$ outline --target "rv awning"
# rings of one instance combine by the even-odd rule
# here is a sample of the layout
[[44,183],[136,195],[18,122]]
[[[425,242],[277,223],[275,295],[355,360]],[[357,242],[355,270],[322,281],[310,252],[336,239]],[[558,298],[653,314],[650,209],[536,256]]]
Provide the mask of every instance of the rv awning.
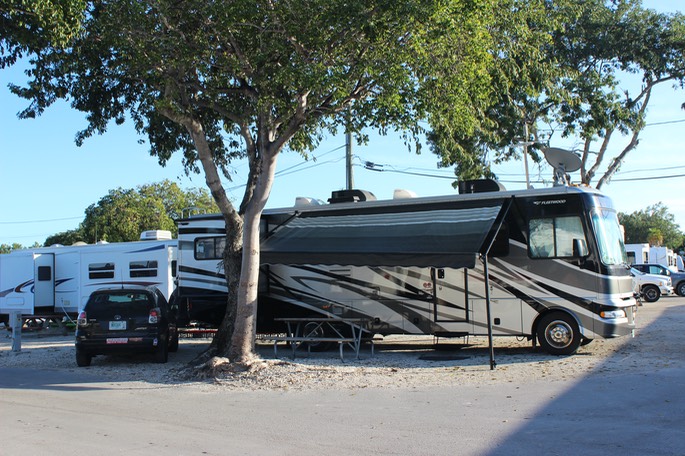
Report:
[[261,262],[265,264],[317,264],[363,266],[399,266],[473,268],[477,257],[483,250],[486,239],[492,239],[491,231],[502,209],[503,200],[488,201],[488,206],[479,205],[465,208],[443,207],[433,207],[429,209],[401,208],[391,212],[363,213],[349,211],[339,214],[334,211],[321,215],[304,213],[278,228],[261,245]]

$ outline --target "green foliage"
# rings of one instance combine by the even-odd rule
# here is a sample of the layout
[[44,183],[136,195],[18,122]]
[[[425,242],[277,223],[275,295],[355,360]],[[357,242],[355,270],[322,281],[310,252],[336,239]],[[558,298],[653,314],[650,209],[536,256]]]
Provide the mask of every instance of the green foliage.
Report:
[[[577,1],[509,0],[501,4],[493,30],[494,46],[490,73],[495,95],[480,106],[482,117],[473,135],[436,128],[429,137],[434,152],[442,156],[444,166],[456,165],[458,178],[490,176],[489,165],[521,156],[515,146],[521,139],[537,141],[531,149],[536,162],[542,157],[535,151],[554,141],[554,135],[577,138],[583,144],[581,178],[583,183],[590,184],[604,166],[597,188],[607,183],[629,153],[637,147],[640,132],[644,127],[651,91],[657,85],[669,82],[682,88],[685,80],[685,17],[681,14],[662,14],[642,8],[640,0],[605,1],[601,0]],[[606,154],[610,140],[617,135],[627,136],[619,154],[611,160]],[[643,84],[638,90],[628,90],[626,75],[637,75]],[[539,126],[554,132],[547,136],[539,134]],[[524,139],[524,127],[527,123],[531,134]]]
[[7,244],[0,244],[0,254],[10,253],[11,252],[15,250],[19,250],[24,248],[21,244],[15,243],[11,245]]
[[679,249],[683,244],[685,234],[683,232],[675,221],[674,215],[669,212],[667,207],[660,203],[650,206],[643,210],[637,211],[630,214],[619,213],[619,219],[625,230],[625,243],[630,244],[653,242],[660,236],[664,245],[672,249]]
[[177,234],[177,227],[175,221],[184,215],[183,210],[193,207],[202,212],[218,212],[216,205],[207,191],[203,189],[181,190],[176,183],[166,180],[162,182],[139,186],[135,189],[113,189],[96,203],[89,206],[85,211],[85,219],[77,229],[57,234],[46,239],[45,245],[59,244],[70,245],[79,241],[93,243],[102,240],[111,242],[139,241],[141,232],[149,230],[169,230],[175,238]]
[[78,33],[86,4],[86,0],[0,0],[0,69],[12,64],[19,58],[27,54],[37,53],[49,47],[64,47]]

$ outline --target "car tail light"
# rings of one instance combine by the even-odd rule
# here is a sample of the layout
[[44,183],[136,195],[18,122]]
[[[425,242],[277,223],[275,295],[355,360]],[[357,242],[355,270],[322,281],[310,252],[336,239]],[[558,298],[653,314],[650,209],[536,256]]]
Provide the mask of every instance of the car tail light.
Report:
[[79,315],[78,316],[77,322],[78,326],[83,326],[87,325],[87,315],[85,311],[81,311]]
[[150,310],[149,317],[149,321],[148,319],[149,324],[156,324],[159,322],[160,312],[158,308],[154,308]]

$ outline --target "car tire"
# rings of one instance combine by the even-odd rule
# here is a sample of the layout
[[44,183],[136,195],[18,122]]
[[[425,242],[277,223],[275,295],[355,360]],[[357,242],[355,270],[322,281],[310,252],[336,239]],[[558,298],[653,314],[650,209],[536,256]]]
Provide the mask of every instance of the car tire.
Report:
[[76,348],[76,362],[78,367],[86,367],[91,365],[92,357],[93,356],[84,350],[79,348]]
[[179,334],[177,330],[176,330],[171,338],[168,351],[174,353],[178,351],[179,347]]
[[659,288],[653,285],[647,285],[642,288],[642,293],[645,301],[649,303],[658,301],[660,297],[660,292]]
[[553,355],[570,355],[576,352],[581,344],[582,338],[577,322],[572,316],[565,312],[555,311],[543,316],[539,322],[536,331],[539,344],[544,350]]
[[680,281],[676,286],[676,293],[680,296],[681,296],[685,297],[685,281]]
[[158,344],[154,353],[154,359],[156,363],[165,363],[168,361],[168,357],[169,349],[167,340],[166,336],[159,340]]

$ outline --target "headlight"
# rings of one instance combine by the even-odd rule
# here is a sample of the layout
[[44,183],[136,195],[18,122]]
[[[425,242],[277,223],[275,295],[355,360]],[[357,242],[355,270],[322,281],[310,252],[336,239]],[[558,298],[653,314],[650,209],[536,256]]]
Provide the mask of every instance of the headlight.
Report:
[[624,310],[622,309],[616,309],[618,310],[607,311],[603,311],[599,313],[602,318],[609,319],[625,318],[626,314]]

